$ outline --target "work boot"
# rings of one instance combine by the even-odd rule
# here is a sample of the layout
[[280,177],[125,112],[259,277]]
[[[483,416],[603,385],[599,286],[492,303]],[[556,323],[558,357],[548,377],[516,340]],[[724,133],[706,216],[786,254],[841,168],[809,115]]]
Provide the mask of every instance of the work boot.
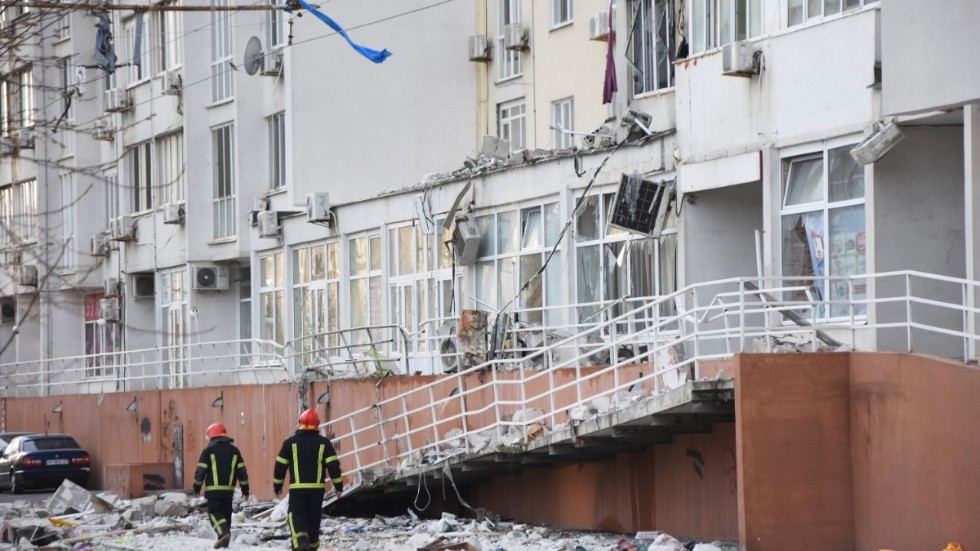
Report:
[[216,541],[212,547],[216,549],[219,548],[228,548],[230,544],[230,533],[227,533],[220,536]]

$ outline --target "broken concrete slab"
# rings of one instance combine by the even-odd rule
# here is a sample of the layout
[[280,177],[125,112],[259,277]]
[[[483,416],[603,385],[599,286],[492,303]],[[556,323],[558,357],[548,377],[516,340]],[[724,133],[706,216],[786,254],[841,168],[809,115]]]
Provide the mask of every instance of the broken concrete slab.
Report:
[[78,513],[90,510],[109,511],[113,507],[101,499],[94,499],[88,490],[66,479],[49,499],[46,505],[46,512],[52,516],[59,516],[68,513]]

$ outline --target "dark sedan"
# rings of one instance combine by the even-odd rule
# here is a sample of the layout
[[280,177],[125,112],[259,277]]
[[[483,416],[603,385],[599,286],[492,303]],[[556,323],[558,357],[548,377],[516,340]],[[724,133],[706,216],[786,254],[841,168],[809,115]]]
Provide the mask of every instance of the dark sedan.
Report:
[[21,493],[24,489],[31,488],[56,487],[67,479],[86,488],[90,472],[90,457],[71,436],[63,434],[44,435],[34,434],[15,437],[3,451],[0,457],[0,487],[9,489],[14,493]]

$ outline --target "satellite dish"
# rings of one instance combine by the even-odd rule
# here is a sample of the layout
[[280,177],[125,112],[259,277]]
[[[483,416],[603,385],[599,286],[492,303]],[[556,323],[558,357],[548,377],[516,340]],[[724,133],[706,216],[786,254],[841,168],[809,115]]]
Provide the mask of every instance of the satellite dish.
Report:
[[247,74],[252,75],[256,74],[261,68],[263,60],[261,41],[258,37],[253,36],[248,41],[244,53],[244,67]]

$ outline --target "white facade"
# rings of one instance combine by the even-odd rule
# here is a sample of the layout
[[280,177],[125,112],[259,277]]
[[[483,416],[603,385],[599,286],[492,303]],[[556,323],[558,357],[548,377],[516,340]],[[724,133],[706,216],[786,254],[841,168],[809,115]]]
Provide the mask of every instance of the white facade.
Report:
[[[278,11],[145,12],[142,66],[122,65],[111,78],[93,64],[95,16],[85,11],[69,12],[70,27],[44,24],[64,14],[34,11],[14,22],[24,28],[46,28],[41,45],[5,49],[5,133],[21,136],[34,118],[34,149],[8,147],[0,165],[0,202],[10,206],[0,284],[6,313],[0,328],[1,363],[139,349],[161,349],[165,374],[180,373],[184,345],[252,339],[271,341],[297,354],[311,350],[310,335],[387,324],[400,325],[412,339],[434,339],[464,308],[521,313],[523,323],[569,328],[620,312],[614,300],[668,294],[686,285],[739,276],[816,279],[810,295],[851,304],[826,306],[820,317],[886,315],[867,306],[867,300],[890,292],[851,278],[843,286],[828,279],[910,268],[975,280],[978,247],[973,224],[980,170],[976,76],[970,67],[941,63],[896,37],[926,31],[951,44],[968,43],[974,6],[965,0],[922,17],[912,2],[767,0],[634,0],[617,2],[611,22],[618,91],[603,105],[603,80],[609,36],[600,36],[609,3],[502,0],[437,4],[388,0],[370,5],[344,0],[323,6],[361,44],[394,52],[383,64],[371,64],[310,14],[301,18]],[[617,229],[607,223],[624,173],[677,188],[663,235],[655,238]],[[456,204],[482,234],[473,265],[456,265],[442,223]],[[874,164],[858,165],[848,152],[882,125],[896,121],[907,138]],[[118,63],[130,63],[139,15],[111,11]],[[111,279],[120,281],[119,321],[105,319],[97,304]],[[750,65],[737,76],[725,75],[727,46],[742,42]],[[419,371],[438,371],[433,343],[408,344]],[[307,196],[328,192],[331,213],[319,223],[308,222]],[[79,66],[84,67],[85,90],[54,131]],[[266,64],[252,76],[243,52],[255,36]],[[17,284],[18,263],[38,267],[37,288]],[[492,161],[485,135],[508,139],[511,148]],[[494,45],[487,59],[472,61],[474,34]],[[105,256],[90,256],[92,236],[114,237]],[[333,347],[364,337],[331,333],[326,338]],[[216,268],[217,284],[198,277],[200,268]],[[132,103],[120,112],[105,113],[106,101]],[[889,348],[889,336],[881,333],[876,347]],[[67,58],[69,70],[50,61]]]

